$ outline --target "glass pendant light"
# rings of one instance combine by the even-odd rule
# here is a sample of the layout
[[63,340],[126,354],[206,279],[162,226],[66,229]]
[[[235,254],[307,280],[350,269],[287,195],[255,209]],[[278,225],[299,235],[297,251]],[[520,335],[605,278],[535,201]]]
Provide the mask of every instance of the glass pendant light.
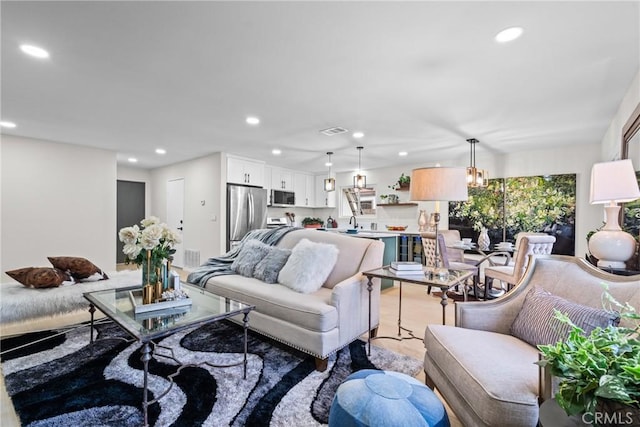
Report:
[[486,187],[488,184],[488,174],[486,170],[477,168],[476,164],[475,145],[480,142],[476,138],[466,139],[470,144],[470,165],[467,169],[467,183],[468,187]]
[[328,178],[324,179],[324,191],[328,192],[335,191],[335,180],[331,175],[331,168],[332,164],[331,160],[331,156],[334,152],[327,152],[328,157],[328,161],[325,165],[329,167],[328,174]]
[[361,189],[366,188],[366,177],[365,175],[360,172],[362,172],[361,163],[361,153],[364,147],[362,146],[358,146],[357,148],[359,153],[358,170],[356,174],[353,178],[353,187],[357,189]]

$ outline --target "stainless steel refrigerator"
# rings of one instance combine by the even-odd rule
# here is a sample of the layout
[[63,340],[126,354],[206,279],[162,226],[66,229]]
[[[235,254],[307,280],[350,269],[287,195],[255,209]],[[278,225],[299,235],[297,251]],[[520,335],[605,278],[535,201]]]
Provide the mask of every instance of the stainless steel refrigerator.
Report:
[[227,251],[235,247],[244,236],[251,230],[255,229],[266,228],[267,216],[267,206],[268,198],[266,189],[255,187],[239,185],[227,184]]

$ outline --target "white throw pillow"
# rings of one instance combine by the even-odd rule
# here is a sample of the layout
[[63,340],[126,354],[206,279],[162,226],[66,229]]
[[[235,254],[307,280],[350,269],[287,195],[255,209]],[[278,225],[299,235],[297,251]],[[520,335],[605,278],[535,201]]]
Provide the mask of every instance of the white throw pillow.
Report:
[[321,287],[328,277],[333,269],[337,261],[339,250],[335,245],[330,244],[313,242],[307,239],[303,238],[295,245],[286,263],[279,273],[278,280],[279,283],[301,293],[311,293],[317,291]]

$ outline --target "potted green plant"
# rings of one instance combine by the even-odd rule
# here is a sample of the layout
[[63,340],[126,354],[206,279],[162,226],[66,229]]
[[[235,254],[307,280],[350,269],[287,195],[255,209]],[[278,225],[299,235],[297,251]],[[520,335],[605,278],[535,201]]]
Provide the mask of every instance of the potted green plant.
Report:
[[640,316],[627,302],[623,305],[617,302],[606,290],[602,298],[609,310],[615,306],[620,313],[621,319],[630,319],[630,323],[635,323],[635,327],[611,326],[604,328],[595,328],[588,336],[565,315],[557,311],[555,315],[558,320],[570,326],[569,335],[565,340],[552,345],[539,345],[542,356],[537,364],[547,368],[553,376],[560,378],[559,387],[555,397],[556,401],[569,416],[581,414],[585,422],[597,421],[593,414],[605,414],[611,419],[616,411],[620,416],[640,421]]
[[323,220],[319,218],[305,217],[302,221],[302,223],[303,227],[308,228],[321,228],[324,222]]
[[403,172],[400,177],[399,176],[398,180],[392,185],[388,187],[395,190],[408,190],[410,186],[410,176],[406,176]]

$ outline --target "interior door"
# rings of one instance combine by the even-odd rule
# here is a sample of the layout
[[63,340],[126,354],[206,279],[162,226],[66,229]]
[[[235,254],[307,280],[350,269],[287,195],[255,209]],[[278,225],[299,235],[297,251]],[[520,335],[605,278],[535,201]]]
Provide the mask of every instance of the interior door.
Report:
[[[169,180],[167,184],[167,215],[166,222],[169,227],[177,230],[182,238],[184,236],[183,231],[184,225],[183,221],[184,213],[184,179],[177,179],[173,180]],[[173,265],[182,268],[184,265],[184,243],[179,243],[174,246],[176,250],[175,254],[173,256]]]
[[124,245],[119,239],[117,233],[120,229],[138,224],[145,216],[145,182],[137,182],[118,180],[117,183],[117,228],[115,237],[116,241],[116,259],[117,263],[125,263],[126,257],[122,250]]

